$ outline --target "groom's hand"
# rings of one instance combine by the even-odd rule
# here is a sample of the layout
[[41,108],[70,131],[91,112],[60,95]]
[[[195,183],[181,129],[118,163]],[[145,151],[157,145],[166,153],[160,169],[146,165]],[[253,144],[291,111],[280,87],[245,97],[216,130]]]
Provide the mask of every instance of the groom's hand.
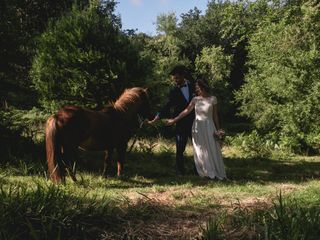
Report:
[[173,119],[167,119],[169,120],[165,120],[165,125],[168,126],[173,125],[175,123]]
[[159,116],[157,116],[159,115],[155,116],[153,120],[147,121],[148,124],[153,124],[157,121],[159,120]]

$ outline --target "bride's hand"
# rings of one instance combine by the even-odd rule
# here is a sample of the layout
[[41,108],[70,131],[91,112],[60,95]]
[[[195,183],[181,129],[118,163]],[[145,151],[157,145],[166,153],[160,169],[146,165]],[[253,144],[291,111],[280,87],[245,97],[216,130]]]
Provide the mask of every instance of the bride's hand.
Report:
[[219,129],[217,132],[218,135],[222,137],[223,136],[225,135],[225,131],[223,129]]
[[222,129],[218,129],[218,130],[214,132],[214,135],[218,137],[220,139],[222,139],[225,134],[225,131]]

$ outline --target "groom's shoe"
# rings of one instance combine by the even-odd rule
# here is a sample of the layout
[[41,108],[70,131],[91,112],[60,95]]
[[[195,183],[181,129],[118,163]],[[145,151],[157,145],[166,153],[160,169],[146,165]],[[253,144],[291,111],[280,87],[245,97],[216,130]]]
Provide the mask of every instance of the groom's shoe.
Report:
[[183,169],[176,169],[176,175],[181,176],[185,175],[185,170]]
[[193,171],[193,175],[198,176],[199,176],[198,172],[197,171],[196,166],[194,166]]

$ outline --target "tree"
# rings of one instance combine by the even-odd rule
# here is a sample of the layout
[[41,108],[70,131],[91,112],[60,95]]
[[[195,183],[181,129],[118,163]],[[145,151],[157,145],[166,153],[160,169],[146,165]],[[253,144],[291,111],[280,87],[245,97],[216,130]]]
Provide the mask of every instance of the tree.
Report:
[[229,105],[231,96],[230,91],[230,86],[228,80],[230,76],[232,57],[229,55],[224,54],[222,47],[217,47],[214,46],[210,47],[206,47],[202,49],[201,54],[198,55],[195,61],[196,68],[196,72],[209,81],[210,86],[214,89],[214,93],[222,103],[224,107],[222,112],[225,114],[230,107]]
[[175,35],[178,40],[180,51],[180,56],[184,56],[188,58],[192,64],[196,65],[199,57],[202,53],[203,49],[209,49],[219,47],[223,50],[223,55],[231,57],[230,72],[224,80],[224,84],[228,84],[228,88],[223,87],[224,99],[229,103],[224,106],[225,113],[229,113],[227,117],[228,121],[234,121],[237,106],[234,102],[234,97],[233,93],[240,88],[243,83],[244,76],[247,71],[245,64],[247,60],[247,48],[249,36],[254,32],[257,27],[259,22],[269,10],[267,1],[261,0],[256,2],[242,1],[209,1],[207,11],[203,14],[196,8],[181,16],[182,20]]
[[121,31],[121,21],[113,14],[115,3],[111,4],[95,4],[83,10],[74,7],[70,14],[63,17],[57,21],[51,23],[47,31],[40,36],[37,53],[33,62],[31,74],[33,83],[35,88],[40,95],[40,100],[43,107],[55,110],[58,106],[68,103],[75,103],[92,107],[100,107],[107,101],[113,99],[119,95],[123,88],[134,84],[134,80],[138,77],[135,74],[138,68],[139,56],[137,51],[130,43],[129,37]]
[[206,43],[206,39],[203,34],[204,30],[202,29],[207,27],[202,24],[201,17],[201,11],[195,7],[193,10],[189,10],[186,14],[181,14],[181,22],[177,31],[173,34],[178,40],[178,46],[180,50],[180,57],[185,57],[189,59],[193,63],[196,57],[204,46],[208,46]]
[[251,118],[258,129],[265,133],[276,132],[280,143],[289,147],[297,149],[309,146],[314,146],[316,139],[319,139],[320,133],[320,128],[318,124],[320,121],[319,113],[320,109],[320,71],[319,73],[320,65],[320,24],[320,7],[317,1],[309,0],[302,3],[292,3],[285,6],[282,18],[278,15],[276,19],[272,16],[264,21],[259,27],[257,31],[251,38],[249,44],[249,72],[245,80],[246,81],[241,90],[237,92],[236,96],[241,105],[240,111],[241,115]]
[[177,28],[177,18],[174,12],[170,12],[172,13],[165,14],[161,14],[157,16],[156,27],[158,33],[162,34],[169,35],[175,32]]
[[34,54],[35,44],[35,38],[41,34],[46,29],[49,19],[55,19],[59,17],[70,10],[75,1],[80,6],[84,7],[88,4],[88,0],[59,0],[55,1],[41,0],[30,1],[6,0],[2,0],[0,3],[0,52],[0,101],[8,101],[10,105],[15,105],[19,107],[25,107],[35,104],[34,97],[30,97],[33,93],[29,87],[30,85],[29,72],[31,64],[31,60]]

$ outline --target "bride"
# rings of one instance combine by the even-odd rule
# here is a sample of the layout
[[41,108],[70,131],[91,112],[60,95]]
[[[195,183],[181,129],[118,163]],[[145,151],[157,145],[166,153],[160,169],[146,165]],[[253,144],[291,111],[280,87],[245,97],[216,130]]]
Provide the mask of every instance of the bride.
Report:
[[221,152],[221,148],[217,138],[222,137],[225,132],[220,127],[218,118],[217,99],[215,96],[210,95],[210,89],[208,83],[203,79],[201,79],[196,81],[196,90],[197,96],[193,98],[188,107],[184,110],[176,117],[173,119],[166,120],[166,125],[172,125],[190,113],[195,108],[195,119],[192,128],[192,138],[195,166],[200,177],[208,177],[212,179],[226,179],[226,174]]

